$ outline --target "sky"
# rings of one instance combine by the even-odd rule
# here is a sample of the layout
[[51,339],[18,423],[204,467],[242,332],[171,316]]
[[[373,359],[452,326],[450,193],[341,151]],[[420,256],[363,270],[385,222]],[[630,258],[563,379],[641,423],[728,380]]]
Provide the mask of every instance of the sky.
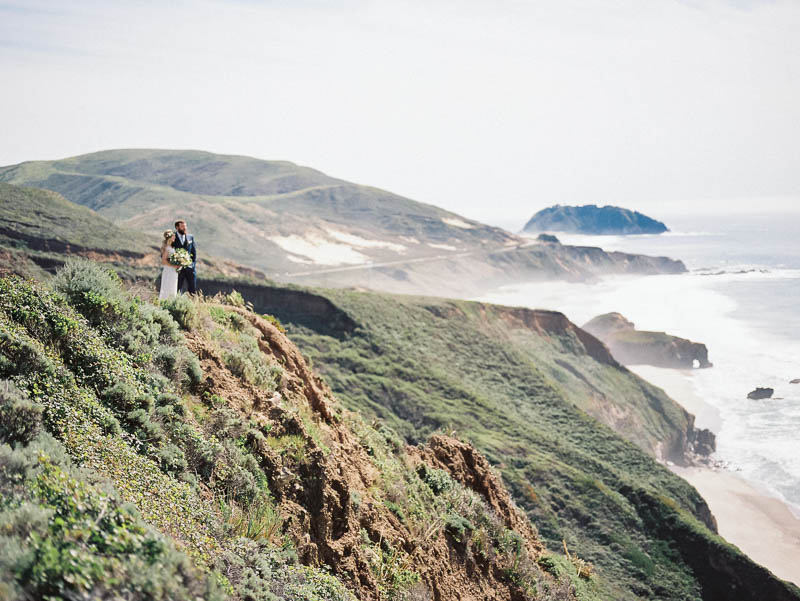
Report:
[[345,179],[382,188],[490,223],[519,229],[535,210],[554,204],[616,204],[662,216],[690,211],[800,210],[800,0],[500,0],[422,1],[310,0],[94,1],[0,0],[0,165],[65,157],[109,148],[188,148],[290,161]]

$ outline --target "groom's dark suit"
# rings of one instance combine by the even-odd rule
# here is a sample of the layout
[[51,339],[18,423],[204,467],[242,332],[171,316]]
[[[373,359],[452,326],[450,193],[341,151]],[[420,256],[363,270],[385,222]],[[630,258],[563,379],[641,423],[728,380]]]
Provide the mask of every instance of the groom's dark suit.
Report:
[[178,291],[182,291],[185,285],[188,292],[192,294],[196,293],[196,246],[193,236],[187,233],[184,237],[184,242],[181,242],[180,235],[176,233],[175,239],[172,245],[175,249],[185,249],[190,255],[193,261],[191,266],[179,270],[178,275]]

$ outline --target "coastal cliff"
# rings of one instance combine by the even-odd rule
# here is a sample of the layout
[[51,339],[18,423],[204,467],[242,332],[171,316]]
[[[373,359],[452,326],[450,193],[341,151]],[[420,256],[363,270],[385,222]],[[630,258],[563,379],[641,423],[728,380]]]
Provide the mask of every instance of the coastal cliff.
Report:
[[[35,598],[46,594],[123,596],[130,586],[155,599],[279,598],[341,600],[425,599],[558,600],[722,598],[716,592],[733,590],[746,601],[769,589],[774,599],[798,599],[800,593],[716,538],[713,517],[697,492],[642,451],[576,406],[604,396],[603,405],[633,414],[658,401],[665,420],[640,441],[656,442],[672,418],[669,402],[615,362],[600,342],[555,312],[532,312],[457,301],[265,287],[261,301],[271,297],[287,311],[289,338],[276,318],[249,311],[241,294],[232,290],[207,299],[179,298],[154,305],[126,290],[118,277],[90,262],[68,262],[47,286],[13,278],[0,279],[0,439],[0,463],[0,494],[16,509],[4,514],[3,549],[19,549],[24,562],[0,563],[0,589],[7,598]],[[33,571],[56,546],[46,572]],[[63,523],[80,533],[64,537]]]
[[[556,312],[499,307],[482,303],[337,290],[298,290],[296,306],[267,305],[281,318],[290,335],[348,407],[385,422],[409,443],[427,440],[428,433],[451,431],[470,440],[498,471],[550,550],[563,550],[563,541],[593,567],[593,580],[601,598],[632,599],[702,598],[706,586],[692,576],[698,558],[689,553],[665,556],[655,551],[661,545],[670,546],[668,531],[645,519],[656,506],[675,533],[701,528],[714,541],[715,519],[695,490],[654,460],[658,456],[682,462],[713,447],[713,434],[694,428],[693,418],[661,392],[619,365],[601,342]],[[713,541],[707,548],[719,570],[738,561],[726,545]],[[330,317],[348,326],[347,331],[328,328],[318,309],[322,306]],[[719,572],[708,583],[719,577],[741,588],[745,581]],[[740,589],[744,598],[758,599],[758,590],[747,586]],[[308,294],[326,298],[330,303],[308,302]],[[300,304],[313,308],[314,315],[301,316]],[[268,289],[256,298],[268,303],[271,293]],[[630,522],[624,515],[641,515]],[[785,599],[795,594],[789,587]]]
[[[0,590],[4,599],[41,598],[45,595],[163,599],[294,599],[335,601],[397,599],[485,599],[511,601],[544,592],[543,599],[570,600],[590,585],[586,565],[546,551],[536,532],[484,458],[471,445],[440,434],[419,447],[407,447],[390,429],[343,409],[276,323],[242,308],[241,295],[203,301],[181,298],[156,306],[130,296],[109,273],[91,264],[70,263],[53,283],[59,292],[16,278],[0,279],[0,493],[8,510],[3,514],[2,549],[17,549],[20,560],[0,563]],[[130,597],[132,586],[143,592]]]
[[[713,450],[713,437],[661,391],[625,369],[602,342],[558,313],[463,301],[279,285],[242,266],[212,258],[204,267],[203,297],[153,302],[152,249],[134,234],[50,192],[1,185],[0,270],[42,280],[0,279],[0,497],[13,510],[1,516],[0,597],[12,599],[94,596],[159,599],[448,600],[722,599],[734,589],[738,598],[755,601],[764,590],[775,599],[799,599],[800,594],[717,537],[714,517],[697,491],[660,465],[667,460],[682,464]],[[499,267],[523,255],[553,260],[534,246],[496,255]],[[577,258],[612,256],[598,249],[571,247]],[[120,236],[118,249],[100,234],[107,229]],[[618,254],[623,267],[638,257]],[[134,587],[142,596],[124,597]]]

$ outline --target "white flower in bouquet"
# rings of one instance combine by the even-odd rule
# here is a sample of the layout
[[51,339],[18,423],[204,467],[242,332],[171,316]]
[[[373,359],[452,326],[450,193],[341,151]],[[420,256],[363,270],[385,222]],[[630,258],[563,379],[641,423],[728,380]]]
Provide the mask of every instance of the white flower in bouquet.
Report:
[[191,266],[193,262],[191,256],[187,250],[182,248],[180,249],[176,249],[168,258],[168,262],[178,270],[189,267]]

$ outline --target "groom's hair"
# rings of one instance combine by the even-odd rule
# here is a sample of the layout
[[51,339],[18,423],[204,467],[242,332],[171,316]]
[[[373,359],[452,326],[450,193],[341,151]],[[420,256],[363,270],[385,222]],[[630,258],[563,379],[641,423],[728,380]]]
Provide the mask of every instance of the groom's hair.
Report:
[[185,224],[185,220],[180,219],[175,221],[174,226],[175,227],[177,228],[179,224]]

